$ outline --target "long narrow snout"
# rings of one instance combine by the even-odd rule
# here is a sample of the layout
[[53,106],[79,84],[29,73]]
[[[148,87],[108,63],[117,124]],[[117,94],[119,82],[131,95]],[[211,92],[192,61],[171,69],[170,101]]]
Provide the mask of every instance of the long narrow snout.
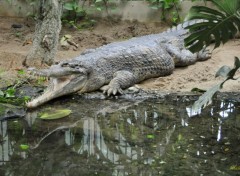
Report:
[[71,75],[58,78],[51,78],[48,86],[44,93],[38,97],[27,103],[26,106],[29,108],[34,108],[43,104],[53,99],[58,97],[76,92],[81,90],[84,86],[86,82],[86,76],[84,75],[75,74]]
[[34,108],[43,104],[44,103],[49,101],[57,97],[58,96],[52,96],[51,92],[49,91],[47,92],[46,92],[40,96],[27,103],[26,106],[29,108]]
[[39,76],[50,77],[62,77],[70,75],[75,73],[79,73],[80,72],[78,68],[78,70],[74,68],[68,67],[63,67],[60,65],[54,65],[52,66],[48,69],[37,70],[34,68],[29,68],[28,71],[30,74]]
[[29,69],[29,73],[33,75],[46,77],[50,78],[49,84],[47,88],[43,94],[29,102],[25,105],[29,108],[34,108],[53,99],[64,95],[73,93],[78,91],[82,89],[84,86],[86,82],[87,76],[87,69],[83,67],[76,65],[76,63],[67,63],[63,62],[59,64],[51,66],[49,69],[35,70],[37,69]]

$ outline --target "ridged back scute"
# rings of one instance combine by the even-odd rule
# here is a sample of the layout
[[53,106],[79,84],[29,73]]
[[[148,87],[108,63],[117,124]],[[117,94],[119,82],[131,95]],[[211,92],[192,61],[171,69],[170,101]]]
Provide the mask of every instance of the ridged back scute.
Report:
[[179,24],[178,25],[173,27],[169,29],[164,33],[167,33],[168,35],[170,34],[174,35],[178,34],[182,35],[184,34],[188,34],[188,30],[185,28],[187,27],[197,23],[203,22],[205,20],[198,19],[194,20],[184,21],[183,23]]

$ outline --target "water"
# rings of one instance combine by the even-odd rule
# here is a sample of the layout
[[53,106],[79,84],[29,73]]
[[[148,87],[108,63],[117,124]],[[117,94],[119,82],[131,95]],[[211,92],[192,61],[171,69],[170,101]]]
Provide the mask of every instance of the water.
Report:
[[[7,121],[1,121],[0,126],[0,175],[13,176],[17,175],[32,176],[62,176],[99,175],[106,176],[110,175],[117,176],[133,175],[142,176],[168,175],[172,176],[185,175],[240,175],[240,107],[239,103],[230,101],[214,101],[213,106],[201,111],[200,116],[187,107],[193,102],[180,100],[176,101],[163,101],[159,99],[152,100],[137,100],[133,101],[119,100],[58,100],[52,103],[51,108],[57,109],[70,108],[73,112],[70,116],[62,119],[51,121],[44,121],[38,118],[38,113],[48,109],[49,105],[43,106],[37,110],[29,112],[23,119]],[[22,143],[30,147],[28,150],[24,150],[19,147]]]

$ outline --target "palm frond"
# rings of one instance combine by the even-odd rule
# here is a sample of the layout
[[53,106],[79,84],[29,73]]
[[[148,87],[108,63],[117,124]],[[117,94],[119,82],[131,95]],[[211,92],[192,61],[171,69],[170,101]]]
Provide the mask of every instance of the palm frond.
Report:
[[200,109],[205,107],[212,103],[213,96],[221,89],[222,89],[224,84],[229,80],[237,80],[240,78],[236,78],[234,77],[236,73],[240,68],[240,59],[237,57],[235,57],[234,67],[233,68],[226,66],[221,67],[217,72],[215,76],[216,77],[217,77],[221,76],[225,78],[223,81],[216,85],[215,85],[204,93],[204,94],[200,96],[198,100],[193,104],[192,109],[196,112]]
[[213,4],[219,9],[217,10],[213,9],[203,6],[193,6],[190,11],[188,16],[188,20],[204,19],[203,20],[195,24],[187,26],[186,29],[190,29],[189,30],[191,34],[185,39],[185,44],[188,49],[193,52],[197,52],[201,50],[205,44],[207,47],[211,42],[212,38],[214,38],[215,44],[215,48],[219,46],[222,43],[226,43],[230,39],[234,37],[240,28],[240,0],[212,0]]

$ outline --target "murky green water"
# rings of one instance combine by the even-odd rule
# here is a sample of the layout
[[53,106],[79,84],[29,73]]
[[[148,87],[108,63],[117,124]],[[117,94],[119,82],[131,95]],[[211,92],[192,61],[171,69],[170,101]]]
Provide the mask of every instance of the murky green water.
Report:
[[[1,121],[0,126],[0,175],[13,176],[17,175],[32,176],[61,176],[100,175],[105,176],[112,175],[116,176],[129,175],[145,176],[166,175],[240,175],[240,107],[239,103],[230,101],[222,102],[215,101],[213,106],[202,111],[201,115],[195,115],[187,106],[192,102],[174,101],[165,102],[156,99],[154,100],[138,100],[134,101],[118,100],[77,100],[55,101],[50,107],[56,109],[68,108],[74,111],[70,116],[59,120],[51,121],[44,121],[37,118],[37,114],[50,106],[46,105],[37,110],[28,112],[24,119],[5,121]],[[28,150],[22,150],[19,146],[24,143],[30,147]]]

